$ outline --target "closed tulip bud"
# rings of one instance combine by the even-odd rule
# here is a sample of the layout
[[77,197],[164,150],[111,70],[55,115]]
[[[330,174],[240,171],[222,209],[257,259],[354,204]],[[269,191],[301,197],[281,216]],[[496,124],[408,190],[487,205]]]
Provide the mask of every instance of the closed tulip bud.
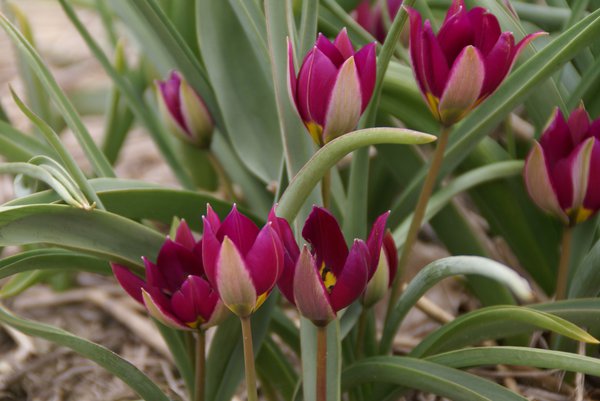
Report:
[[428,20],[423,26],[420,14],[415,9],[407,9],[410,17],[410,52],[415,78],[428,106],[436,119],[444,125],[449,126],[459,121],[493,92],[494,92],[508,74],[520,52],[535,38],[546,33],[541,32],[528,35],[516,45],[512,32],[502,32],[496,17],[483,8],[477,7],[467,11],[463,0],[454,0],[436,37]]
[[384,298],[394,280],[397,271],[398,263],[398,256],[396,246],[391,232],[388,229],[383,239],[383,246],[381,247],[379,260],[375,271],[369,280],[366,288],[361,300],[362,304],[367,308],[372,306]]
[[600,118],[592,121],[582,105],[572,112],[567,122],[558,108],[541,137],[539,143],[535,142],[526,160],[524,176],[527,189],[534,202],[543,210],[557,217],[565,224],[571,226],[586,220],[596,213],[600,208],[600,186],[596,183],[600,182]]
[[368,281],[375,273],[379,261],[388,213],[379,217],[373,227],[367,243],[357,238],[349,251],[336,219],[325,209],[315,206],[305,223],[302,234],[310,245],[310,250],[306,245],[301,251],[296,264],[291,266],[292,270],[286,271],[278,284],[281,291],[288,300],[296,305],[301,314],[317,325],[324,326],[336,317],[338,311],[346,307],[359,298],[365,289]]
[[248,217],[241,214],[234,205],[228,216],[221,222],[215,212],[208,205],[207,214],[203,217],[204,225],[204,232],[202,240],[202,248],[203,262],[209,280],[217,290],[222,301],[231,311],[240,317],[247,317],[262,305],[280,277],[284,267],[284,252],[282,243],[277,232],[270,222],[260,230]]
[[111,264],[115,276],[120,284],[130,296],[145,306],[151,316],[167,326],[183,330],[192,330],[205,329],[221,322],[228,314],[217,293],[207,279],[202,262],[201,250],[202,246],[201,241],[196,242],[186,223],[182,221],[177,230],[175,241],[167,239],[160,249],[156,263],[152,263],[147,258],[143,258],[146,270],[145,280],[132,273],[125,267],[115,263]]
[[295,72],[292,48],[289,44],[289,88],[290,94],[299,114],[315,143],[320,146],[354,129],[371,98],[375,84],[376,68],[375,43],[370,43],[356,52],[344,28],[332,43],[324,36],[320,34],[313,48],[305,57],[297,77]]
[[[353,18],[367,31],[373,35],[379,42],[383,43],[387,35],[387,31],[380,1],[376,1],[373,5],[370,0],[363,0],[352,13]],[[393,21],[402,4],[402,0],[386,0],[388,14]]]
[[178,72],[172,71],[167,81],[157,81],[157,94],[159,109],[163,119],[169,130],[183,140],[200,148],[205,149],[209,148],[212,140],[212,136],[214,129],[214,124],[209,112],[205,104],[201,98],[181,76]]

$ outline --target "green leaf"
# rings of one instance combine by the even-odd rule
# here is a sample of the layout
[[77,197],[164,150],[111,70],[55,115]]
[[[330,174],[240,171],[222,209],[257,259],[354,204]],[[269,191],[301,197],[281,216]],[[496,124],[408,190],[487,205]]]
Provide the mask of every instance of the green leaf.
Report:
[[404,144],[423,144],[435,140],[434,136],[406,129],[380,127],[358,130],[339,137],[327,144],[318,151],[294,178],[281,198],[277,211],[279,215],[290,221],[294,219],[300,208],[312,190],[323,176],[325,172],[332,167],[347,154],[358,148],[381,143]]
[[0,246],[36,244],[43,243],[74,249],[93,255],[97,255],[108,260],[123,262],[133,266],[142,266],[140,256],[146,256],[153,261],[165,238],[159,233],[133,221],[111,213],[97,210],[87,211],[61,205],[30,205],[32,206],[0,207]]
[[427,336],[419,345],[412,350],[409,356],[418,357],[423,357],[478,343],[483,340],[490,339],[497,339],[516,334],[533,331],[537,329],[551,330],[557,333],[576,340],[592,343],[599,343],[596,339],[572,323],[555,315],[530,308],[513,306],[494,306],[484,308],[461,316]]
[[46,156],[57,157],[53,150],[44,143],[34,138],[19,131],[4,121],[0,120],[0,154],[5,157],[7,161],[16,161],[25,162],[35,155],[48,155]]
[[267,338],[261,348],[256,361],[257,372],[262,381],[263,386],[272,386],[281,396],[285,400],[291,400],[293,396],[296,384],[298,380],[298,376],[294,369],[281,349],[272,339]]
[[301,19],[299,34],[300,41],[298,50],[300,55],[303,56],[308,53],[315,43],[317,35],[317,28],[319,1],[317,0],[306,0],[302,2]]
[[88,359],[95,362],[108,371],[118,377],[146,401],[169,401],[169,399],[161,390],[158,386],[133,365],[108,349],[102,346],[81,338],[61,329],[47,325],[19,318],[11,314],[5,309],[0,306],[0,321],[26,334],[42,338],[57,344],[68,348]]
[[428,290],[440,281],[451,276],[473,274],[488,277],[504,284],[523,300],[531,297],[531,289],[525,279],[509,268],[493,260],[476,256],[455,256],[436,260],[425,267],[411,280],[392,310],[384,328],[380,345],[380,353],[387,353],[390,349],[395,335],[403,319],[409,311],[424,294]]
[[16,296],[31,287],[44,280],[47,275],[46,273],[39,270],[34,270],[16,274],[11,277],[7,282],[3,284],[0,290],[0,299],[4,298],[4,299]]
[[600,240],[593,247],[583,260],[573,276],[570,286],[568,289],[568,298],[593,297],[597,296],[600,291],[600,276],[598,273],[598,264],[600,260]]
[[7,33],[11,39],[19,48],[59,109],[63,117],[73,132],[97,175],[102,176],[113,177],[114,173],[110,165],[104,155],[97,147],[87,129],[77,114],[72,104],[56,82],[54,78],[37,52],[33,47],[4,15],[0,15],[0,24]]
[[204,60],[209,78],[214,90],[223,118],[222,124],[233,147],[246,166],[266,184],[277,180],[279,163],[282,152],[281,140],[278,134],[279,130],[272,80],[268,73],[268,60],[257,57],[245,32],[228,1],[198,0],[196,6],[199,45],[202,52],[208,55]]
[[343,387],[347,390],[359,385],[369,383],[389,383],[408,388],[420,390],[432,393],[455,400],[468,401],[525,401],[526,399],[495,383],[461,371],[427,361],[405,357],[373,357],[359,361],[343,371]]
[[537,368],[556,369],[584,373],[589,375],[600,376],[600,362],[598,359],[572,353],[541,349],[537,349],[526,347],[481,347],[479,348],[464,349],[440,354],[427,358],[427,360],[443,365],[460,369],[501,364],[506,365],[528,366]]
[[[498,89],[495,93],[491,96],[459,124],[451,136],[451,143],[445,154],[443,164],[440,171],[440,179],[454,169],[488,133],[520,103],[524,101],[540,83],[547,79],[582,49],[591,44],[600,34],[600,9],[581,21],[576,25],[557,37],[548,45],[511,74]],[[394,226],[402,217],[399,210],[402,205],[413,204],[426,173],[426,168],[422,168],[410,183],[402,196],[397,201],[390,216],[390,225]]]

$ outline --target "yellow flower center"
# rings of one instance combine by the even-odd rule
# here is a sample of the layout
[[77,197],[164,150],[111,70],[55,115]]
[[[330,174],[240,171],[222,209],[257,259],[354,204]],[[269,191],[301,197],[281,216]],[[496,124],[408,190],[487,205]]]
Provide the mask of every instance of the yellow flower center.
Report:
[[573,224],[577,224],[585,221],[593,214],[593,210],[585,208],[586,207],[579,207],[581,208],[567,210],[567,214],[569,215],[571,220]]
[[305,124],[313,140],[319,147],[323,146],[322,137],[323,127],[317,123],[313,121],[312,121],[305,123]]
[[324,262],[323,262],[319,271],[320,274],[324,284],[329,294],[331,292],[334,287],[336,283],[337,279],[329,267],[326,266]]

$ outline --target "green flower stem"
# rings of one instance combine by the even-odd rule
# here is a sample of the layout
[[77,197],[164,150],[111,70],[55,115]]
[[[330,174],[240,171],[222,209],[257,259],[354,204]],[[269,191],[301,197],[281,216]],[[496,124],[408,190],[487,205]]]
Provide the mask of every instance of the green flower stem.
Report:
[[327,326],[317,326],[317,367],[316,378],[317,382],[316,384],[317,396],[316,401],[327,401]]
[[240,317],[242,328],[244,354],[245,368],[247,392],[247,397],[248,401],[258,401],[256,382],[256,376],[254,356],[252,340],[251,323],[250,315],[245,317]]
[[358,359],[362,358],[364,353],[364,342],[366,330],[369,308],[363,307],[363,308],[359,317],[357,329],[357,335],[355,352]]
[[331,205],[331,173],[329,169],[328,169],[323,176],[321,185],[323,206],[324,208],[329,209]]
[[571,243],[573,228],[571,227],[565,227],[562,238],[561,245],[561,253],[559,263],[557,279],[556,284],[556,300],[561,300],[565,299],[567,287],[569,267],[569,262],[571,251]]
[[205,374],[206,359],[205,352],[206,340],[205,331],[201,329],[197,331],[196,336],[195,350],[196,356],[195,379],[195,388],[194,401],[204,401],[205,387],[205,380],[206,372]]
[[433,191],[442,162],[450,131],[450,127],[444,127],[441,132],[431,164],[420,193],[408,233],[405,241],[402,247],[402,251],[398,266],[398,274],[393,284],[392,290],[388,306],[387,316],[389,317],[390,312],[397,301],[400,295],[402,285],[406,280],[406,265],[421,226],[429,199]]
[[422,144],[431,142],[435,140],[435,136],[406,129],[380,127],[358,130],[339,137],[328,143],[316,152],[313,156],[302,168],[292,180],[282,196],[277,209],[278,215],[289,221],[293,221],[306,199],[327,171],[346,155],[359,148],[375,144],[389,143],[394,144]]
[[207,151],[207,156],[218,177],[220,186],[223,190],[226,200],[232,201],[236,201],[235,193],[230,179],[221,162],[211,150]]

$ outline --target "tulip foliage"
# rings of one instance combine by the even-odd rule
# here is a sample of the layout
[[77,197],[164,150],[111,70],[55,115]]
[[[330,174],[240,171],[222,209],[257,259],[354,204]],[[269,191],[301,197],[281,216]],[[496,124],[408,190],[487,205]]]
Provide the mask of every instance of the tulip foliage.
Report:
[[[600,207],[600,11],[594,2],[548,2],[549,6],[519,1],[307,0],[59,1],[52,4],[64,15],[106,74],[102,90],[106,102],[82,102],[85,95],[57,80],[31,37],[45,34],[15,4],[0,16],[0,25],[12,44],[23,84],[10,92],[16,113],[0,113],[0,174],[14,178],[14,192],[0,208],[0,248],[0,273],[2,298],[19,297],[32,286],[67,281],[77,287],[80,272],[104,275],[115,284],[114,303],[136,311],[168,346],[174,377],[153,381],[140,369],[106,348],[64,330],[19,317],[10,307],[0,306],[0,324],[69,347],[124,381],[139,398],[152,401],[302,400],[313,401],[423,399],[429,394],[452,400],[525,400],[542,390],[572,399],[593,399],[600,363],[595,356],[600,330],[598,211]],[[159,184],[123,178],[121,162],[146,156],[128,140],[135,127],[150,142],[170,175]],[[103,137],[92,137],[86,125],[86,114],[102,115]],[[481,373],[483,366],[509,375],[526,368],[529,380],[515,374],[511,383]],[[65,128],[71,131],[85,159],[83,164],[61,134]],[[448,301],[439,301],[440,281],[454,278]],[[87,18],[97,18],[104,32],[94,32]],[[31,132],[24,130],[19,118],[31,121]],[[555,376],[544,369],[577,373]],[[179,381],[186,390],[168,387]]]

